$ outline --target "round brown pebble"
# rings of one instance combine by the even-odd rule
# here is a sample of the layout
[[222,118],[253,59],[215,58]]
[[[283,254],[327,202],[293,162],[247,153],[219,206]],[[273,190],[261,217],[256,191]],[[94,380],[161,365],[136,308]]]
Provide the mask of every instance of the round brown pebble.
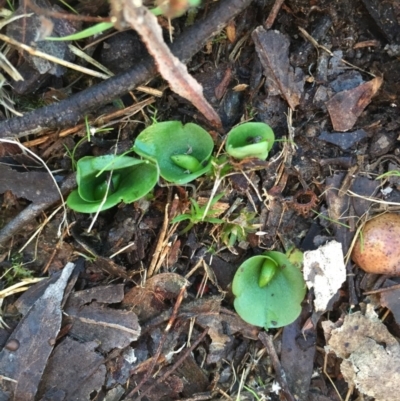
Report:
[[20,345],[19,341],[15,339],[12,339],[7,342],[5,346],[6,349],[12,352],[18,350],[18,349]]
[[362,235],[358,238],[351,255],[353,261],[362,269],[368,273],[391,275],[392,276],[400,276],[400,215],[392,213],[386,213],[370,220],[365,224],[362,230]]

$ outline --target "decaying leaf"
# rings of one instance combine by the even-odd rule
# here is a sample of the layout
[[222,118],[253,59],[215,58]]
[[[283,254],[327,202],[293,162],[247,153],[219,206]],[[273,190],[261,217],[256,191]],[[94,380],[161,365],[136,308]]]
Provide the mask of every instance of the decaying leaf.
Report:
[[187,287],[189,283],[185,278],[175,273],[161,273],[152,277],[146,281],[145,287],[136,286],[127,292],[123,300],[123,305],[128,306],[135,312],[141,321],[146,321],[155,316],[168,307],[165,303],[165,300],[169,300],[177,297],[183,287]]
[[[87,342],[93,341],[97,341],[101,350],[107,352],[114,348],[124,348],[131,342],[137,340],[140,334],[140,327],[136,316],[132,311],[112,309],[104,305],[107,303],[114,303],[121,302],[123,298],[123,285],[117,286],[108,286],[103,288],[103,295],[100,287],[75,293],[68,301],[65,311],[69,316],[72,321],[72,326],[70,333]],[[113,288],[115,289],[115,297],[112,293]],[[90,302],[95,299],[98,302]]]
[[146,7],[136,7],[133,0],[127,0],[124,5],[123,14],[126,21],[139,33],[149,52],[154,58],[158,66],[158,69],[163,78],[170,84],[171,89],[179,95],[188,100],[209,120],[212,125],[218,128],[222,127],[221,119],[204,97],[202,86],[189,74],[185,65],[177,58],[173,55],[164,41],[161,28],[158,23],[156,18]]
[[330,116],[334,130],[339,131],[347,131],[352,128],[361,114],[371,101],[372,98],[380,88],[383,82],[382,77],[376,77],[370,81],[362,84],[353,89],[341,91],[332,97],[326,104],[326,106]]
[[266,77],[266,84],[271,95],[280,95],[285,98],[292,110],[293,110],[299,105],[304,83],[303,77],[298,74],[300,72],[299,68],[294,71],[289,62],[289,47],[290,43],[286,36],[277,31],[267,31],[262,27],[258,27],[253,32],[252,37],[256,46],[256,50],[264,70],[264,74]]
[[50,284],[42,295],[34,304],[12,333],[8,341],[13,347],[6,345],[0,354],[0,375],[9,379],[0,382],[1,390],[13,393],[13,400],[30,400],[34,399],[40,381],[60,329],[62,316],[61,305],[68,280],[75,266],[73,263],[68,263],[64,268],[59,279],[54,283]]
[[376,401],[397,401],[399,397],[398,391],[400,380],[400,346],[397,340],[393,337],[374,311],[372,306],[368,304],[365,316],[358,312],[345,316],[342,327],[332,329],[333,323],[328,321],[322,323],[325,334],[328,340],[327,351],[334,351],[338,357],[342,358],[341,371],[349,385],[354,385],[363,394],[374,397]]
[[326,309],[331,298],[335,295],[346,279],[346,271],[342,249],[342,245],[336,241],[332,241],[314,251],[309,251],[304,253],[304,264],[303,273],[308,288],[314,288],[315,298],[314,303],[316,312],[324,312]]
[[106,368],[103,363],[104,359],[101,354],[95,351],[99,344],[96,341],[83,343],[74,340],[70,338],[66,338],[56,348],[50,359],[43,376],[39,393],[45,400],[62,400],[67,399],[84,400],[88,400],[93,393],[100,390],[104,383],[106,372]]
[[57,201],[60,196],[52,179],[48,173],[31,171],[27,172],[18,172],[2,164],[0,166],[0,193],[10,190],[15,196],[29,200],[35,203],[45,203]]

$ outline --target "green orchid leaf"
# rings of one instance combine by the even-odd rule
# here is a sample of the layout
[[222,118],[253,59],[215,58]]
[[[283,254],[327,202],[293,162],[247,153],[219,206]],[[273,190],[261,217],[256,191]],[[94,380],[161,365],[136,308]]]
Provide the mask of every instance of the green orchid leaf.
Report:
[[209,223],[220,224],[224,222],[224,220],[218,218],[208,217],[210,218],[207,217],[203,220]]
[[[179,121],[169,121],[167,122],[157,123],[143,130],[136,139],[133,149],[135,152],[145,158],[151,159],[159,165],[160,175],[167,181],[177,184],[185,184],[208,172],[211,168],[211,155],[214,147],[214,143],[209,133],[196,124],[190,123],[184,125]],[[189,161],[189,169],[181,166],[184,159],[183,166],[187,166]],[[182,158],[185,154],[191,158]],[[192,168],[197,171],[191,171]]]
[[[159,175],[158,167],[149,161],[145,160],[141,160],[126,156],[122,156],[106,155],[108,156],[94,157],[88,156],[79,160],[77,164],[77,179],[78,189],[71,193],[67,200],[67,205],[73,210],[84,213],[96,213],[101,206],[101,211],[106,210],[116,205],[121,202],[130,203],[135,201],[141,198],[151,191],[157,183]],[[108,185],[109,177],[110,172],[112,174],[110,185]],[[104,196],[107,197],[103,204]]]
[[[287,256],[282,253],[274,251],[270,251],[258,256],[252,257],[245,261],[238,269],[235,275],[232,286],[232,290],[235,297],[234,306],[236,311],[243,320],[254,325],[264,327],[265,329],[282,327],[291,323],[298,317],[301,311],[301,303],[303,300],[306,292],[306,288],[302,273],[300,269],[291,263]],[[264,264],[268,259],[273,260],[276,265],[276,270],[265,286],[260,286],[260,276]]]
[[74,34],[62,37],[47,37],[46,40],[51,41],[67,41],[80,40],[100,33],[113,27],[115,25],[111,22],[101,22],[81,31],[78,32]]
[[175,223],[190,219],[191,219],[192,216],[189,214],[182,214],[177,216],[173,219],[172,219],[171,223]]
[[240,159],[249,158],[251,157],[265,160],[274,143],[275,139],[274,133],[270,126],[264,123],[256,122],[248,122],[240,125],[232,129],[228,134],[226,144],[226,152],[233,157]]

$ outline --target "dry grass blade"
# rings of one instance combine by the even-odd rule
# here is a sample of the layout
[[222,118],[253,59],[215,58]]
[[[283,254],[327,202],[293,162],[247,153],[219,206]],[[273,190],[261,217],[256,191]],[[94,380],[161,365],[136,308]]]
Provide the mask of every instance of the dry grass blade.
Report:
[[128,0],[125,4],[124,11],[124,17],[129,24],[139,33],[149,52],[154,58],[158,66],[158,69],[163,78],[169,83],[172,90],[179,95],[190,101],[208,120],[212,125],[218,128],[222,127],[221,121],[218,115],[204,97],[202,87],[188,72],[186,66],[177,58],[173,55],[163,39],[162,30],[157,21],[156,17],[144,7],[135,7],[134,0]]
[[2,52],[0,52],[0,68],[2,68],[7,74],[11,76],[12,79],[16,81],[22,81],[24,80],[20,73],[19,73]]
[[31,55],[42,58],[47,60],[64,66],[95,77],[108,80],[109,76],[87,68],[78,65],[61,59],[40,51],[33,48],[29,46],[15,40],[5,35],[0,34],[0,39],[9,44],[26,51]]
[[[15,103],[8,92],[4,89],[5,83],[6,85],[6,80],[4,76],[0,72],[0,105],[4,106],[6,116],[10,118],[10,113],[12,113],[18,116],[23,116],[23,114],[15,110],[14,105]],[[0,60],[3,55],[0,51]],[[1,66],[1,61],[0,64]]]

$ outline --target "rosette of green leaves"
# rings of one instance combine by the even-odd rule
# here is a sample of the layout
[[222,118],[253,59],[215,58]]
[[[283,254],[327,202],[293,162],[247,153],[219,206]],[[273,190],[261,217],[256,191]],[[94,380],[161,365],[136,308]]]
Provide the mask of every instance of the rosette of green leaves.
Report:
[[301,270],[302,253],[298,250],[294,255],[298,258],[300,254],[301,263],[295,263],[293,259],[280,252],[272,251],[266,252],[262,255],[249,258],[238,268],[233,281],[232,290],[235,297],[234,306],[236,311],[242,319],[251,324],[267,329],[281,327],[292,323],[299,315],[301,311],[301,303],[307,291]]
[[157,183],[159,175],[158,168],[155,164],[147,160],[141,160],[127,156],[106,155],[98,157],[87,156],[79,160],[77,164],[77,179],[78,189],[73,191],[69,196],[67,200],[67,205],[73,210],[84,213],[96,213],[99,209],[102,211],[110,208],[116,205],[122,201],[126,203],[131,203],[141,198],[151,191]]
[[268,154],[272,147],[275,140],[274,132],[270,126],[264,123],[258,122],[249,122],[240,125],[232,129],[228,134],[225,147],[228,154],[237,159],[252,158],[257,158],[264,160],[267,158]]
[[191,123],[184,125],[179,121],[170,121],[153,124],[139,134],[135,141],[133,149],[135,152],[145,158],[150,159],[157,163],[160,170],[160,174],[166,181],[177,184],[184,184],[190,182],[209,171],[211,168],[211,155],[214,147],[214,143],[209,133],[199,126],[195,124]]

